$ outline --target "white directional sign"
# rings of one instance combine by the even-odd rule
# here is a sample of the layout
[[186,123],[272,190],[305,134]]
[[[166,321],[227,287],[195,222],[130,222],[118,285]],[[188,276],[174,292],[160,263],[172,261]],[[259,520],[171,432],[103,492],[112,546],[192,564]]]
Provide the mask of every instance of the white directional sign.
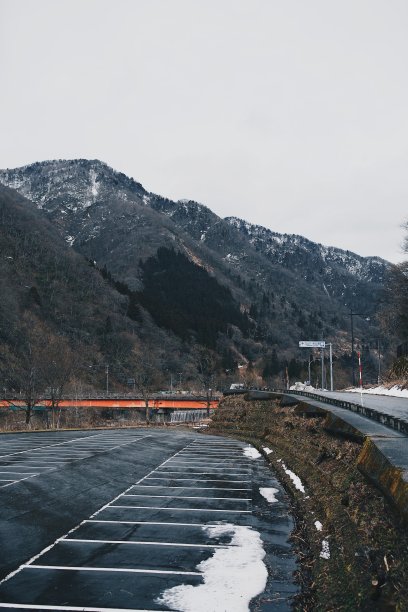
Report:
[[299,347],[302,348],[325,348],[326,343],[324,342],[326,341],[299,341]]

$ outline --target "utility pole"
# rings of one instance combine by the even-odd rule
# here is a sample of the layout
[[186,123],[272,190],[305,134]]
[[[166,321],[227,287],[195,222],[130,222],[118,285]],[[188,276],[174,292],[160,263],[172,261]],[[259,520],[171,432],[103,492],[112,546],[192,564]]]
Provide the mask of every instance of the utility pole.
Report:
[[106,392],[108,395],[109,391],[109,366],[110,365],[106,364],[106,370],[105,368],[106,378]]
[[[352,308],[350,308],[350,312],[349,314],[351,322],[351,330],[352,356],[351,354],[352,360],[352,384],[354,388],[356,385],[355,368],[354,347],[354,333],[353,320],[353,316],[366,316],[365,313],[357,313],[352,311]],[[370,317],[366,317],[366,321],[370,321]]]
[[333,383],[333,362],[332,347],[332,343],[329,343],[329,347],[330,363],[330,390],[332,391],[334,390]]
[[324,348],[321,348],[321,389],[324,390]]
[[355,374],[354,353],[354,337],[353,318],[354,314],[350,308],[351,331],[351,344],[352,344],[351,348],[352,368],[352,386],[355,387]]
[[380,345],[380,341],[379,338],[377,342],[378,356],[378,384],[382,383],[381,382],[381,360]]

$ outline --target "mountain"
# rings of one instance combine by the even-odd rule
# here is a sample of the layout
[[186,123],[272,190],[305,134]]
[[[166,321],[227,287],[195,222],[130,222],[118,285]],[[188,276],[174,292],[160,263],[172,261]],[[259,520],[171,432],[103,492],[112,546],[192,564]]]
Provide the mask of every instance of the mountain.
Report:
[[[156,323],[165,327],[152,300],[142,299],[146,290],[148,269],[153,270],[160,249],[182,253],[188,260],[205,271],[228,290],[241,313],[246,313],[250,323],[235,327],[235,332],[220,333],[220,346],[225,347],[229,340],[233,342],[236,360],[256,360],[275,348],[284,356],[300,354],[296,349],[298,340],[323,338],[333,341],[338,354],[350,349],[348,308],[372,315],[376,310],[388,264],[380,258],[359,256],[351,252],[314,243],[301,236],[281,234],[234,217],[222,219],[205,206],[196,202],[184,200],[176,202],[145,190],[141,184],[97,160],[56,160],[36,163],[16,169],[0,170],[0,182],[16,191],[35,204],[41,214],[49,220],[70,248],[109,272],[113,279],[124,283],[130,291],[138,293],[140,302]],[[363,319],[355,318],[356,336],[368,338],[373,333]],[[182,297],[186,290],[180,277],[176,289]],[[178,336],[181,332],[171,329]]]

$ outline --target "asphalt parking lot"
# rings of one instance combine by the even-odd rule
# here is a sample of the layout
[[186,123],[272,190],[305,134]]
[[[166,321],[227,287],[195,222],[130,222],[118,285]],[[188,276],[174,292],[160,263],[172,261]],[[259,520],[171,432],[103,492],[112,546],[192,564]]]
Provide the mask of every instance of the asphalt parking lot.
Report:
[[49,471],[57,469],[68,462],[86,459],[96,454],[110,451],[125,445],[133,443],[142,438],[144,434],[117,431],[99,432],[95,431],[91,433],[77,432],[55,432],[35,434],[9,434],[2,439],[0,450],[0,488],[13,485],[17,482],[28,479]]
[[[61,439],[35,434],[23,435],[21,451],[9,436],[0,436],[0,455],[11,457],[11,451],[31,456],[39,450],[56,461],[61,450],[60,463],[25,480],[16,479],[13,485],[0,489],[0,531],[1,557],[0,610],[183,610],[215,612],[238,612],[242,610],[289,610],[291,597],[298,591],[292,577],[297,565],[288,540],[293,525],[285,493],[262,458],[252,458],[244,453],[245,444],[235,440],[170,429],[136,429],[66,434]],[[273,504],[259,492],[266,489],[273,492]]]

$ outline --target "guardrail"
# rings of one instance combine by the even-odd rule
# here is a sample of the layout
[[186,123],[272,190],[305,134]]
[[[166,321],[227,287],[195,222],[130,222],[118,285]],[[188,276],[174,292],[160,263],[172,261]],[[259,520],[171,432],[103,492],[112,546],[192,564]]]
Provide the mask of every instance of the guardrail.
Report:
[[298,395],[324,403],[343,408],[366,417],[383,425],[408,435],[408,421],[379,411],[374,409],[344,400],[342,400],[319,394],[303,391],[275,389],[273,391],[288,395]]

